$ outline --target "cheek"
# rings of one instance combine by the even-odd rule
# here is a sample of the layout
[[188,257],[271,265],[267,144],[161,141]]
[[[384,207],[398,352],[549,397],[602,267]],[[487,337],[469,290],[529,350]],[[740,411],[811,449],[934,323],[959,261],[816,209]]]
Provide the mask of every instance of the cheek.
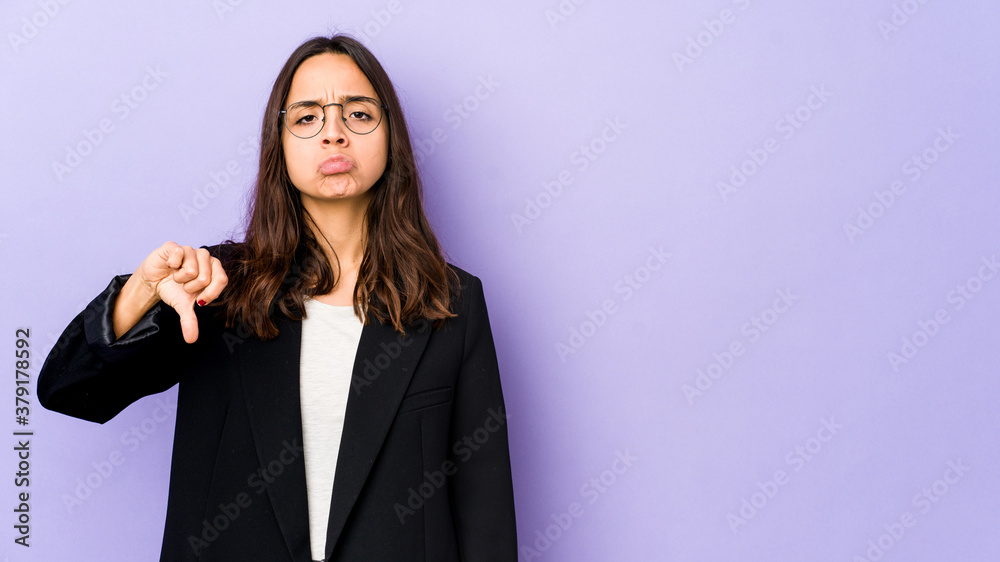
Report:
[[382,164],[383,169],[388,163],[389,149],[388,142],[388,138],[383,138],[378,145],[377,154],[379,160]]
[[298,176],[297,170],[301,169],[301,161],[303,157],[300,150],[297,150],[293,147],[283,138],[282,146],[282,150],[285,163],[286,172],[291,179],[295,180]]
[[388,167],[388,151],[380,151],[377,156],[377,160],[378,164],[374,170],[374,174],[377,178],[384,174]]
[[288,145],[287,141],[283,135],[281,144],[281,148],[282,154],[286,167],[290,161],[293,156],[290,151]]

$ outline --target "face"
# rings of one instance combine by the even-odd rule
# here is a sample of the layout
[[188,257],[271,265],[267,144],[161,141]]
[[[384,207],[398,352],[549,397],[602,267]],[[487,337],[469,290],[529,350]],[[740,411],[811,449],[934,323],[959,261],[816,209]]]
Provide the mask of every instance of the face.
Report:
[[[371,197],[369,191],[385,170],[388,152],[387,118],[383,115],[381,123],[371,133],[360,135],[349,130],[341,118],[340,106],[328,106],[326,110],[326,121],[322,129],[316,136],[305,139],[292,135],[286,126],[282,124],[282,145],[288,173],[293,184],[299,191],[304,205],[309,208],[326,201]],[[285,104],[286,108],[297,102],[309,100],[324,105],[331,103],[343,103],[346,99],[361,96],[376,99],[381,103],[372,85],[350,57],[342,54],[323,53],[309,58],[302,62],[294,75]]]

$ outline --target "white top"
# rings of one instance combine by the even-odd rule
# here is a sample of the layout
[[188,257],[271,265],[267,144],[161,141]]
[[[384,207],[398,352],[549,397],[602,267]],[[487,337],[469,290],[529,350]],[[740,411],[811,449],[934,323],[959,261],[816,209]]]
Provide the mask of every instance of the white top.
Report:
[[350,306],[334,306],[308,298],[304,301],[306,316],[302,322],[300,369],[300,395],[309,526],[312,560],[325,559],[326,538],[333,486],[353,367],[363,325]]

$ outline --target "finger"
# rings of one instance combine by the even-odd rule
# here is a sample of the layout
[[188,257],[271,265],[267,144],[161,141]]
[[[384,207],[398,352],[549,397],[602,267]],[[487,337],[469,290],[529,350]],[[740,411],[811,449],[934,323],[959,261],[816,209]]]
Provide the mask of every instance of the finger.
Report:
[[198,270],[196,278],[185,283],[183,287],[186,292],[193,294],[199,293],[209,285],[211,281],[213,272],[211,264],[212,256],[206,249],[202,248],[195,249],[195,255],[197,262]]
[[183,261],[183,250],[180,245],[173,241],[169,241],[160,247],[160,254],[169,269],[178,269]]
[[189,343],[194,343],[197,339],[199,334],[197,317],[194,312],[193,308],[190,304],[186,304],[179,307],[175,307],[179,315],[182,332],[185,342]]
[[213,257],[211,260],[211,267],[212,269],[211,282],[207,288],[198,296],[198,303],[203,306],[215,300],[221,293],[228,283],[228,278],[219,260]]
[[138,277],[142,284],[151,290],[155,290],[161,280],[167,276],[181,263],[183,255],[179,245],[171,241],[167,241],[148,255],[136,270]]
[[174,272],[172,278],[175,283],[182,285],[196,278],[197,278],[199,269],[197,256],[195,250],[190,246],[182,246],[183,256],[183,260],[180,264],[178,269]]

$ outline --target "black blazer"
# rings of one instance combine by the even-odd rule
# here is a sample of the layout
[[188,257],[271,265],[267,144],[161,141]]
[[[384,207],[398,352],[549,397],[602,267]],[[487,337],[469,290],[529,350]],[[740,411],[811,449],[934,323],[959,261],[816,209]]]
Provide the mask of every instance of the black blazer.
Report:
[[[218,307],[197,307],[199,338],[195,344],[183,343],[177,313],[161,301],[126,334],[115,342],[111,315],[115,298],[129,276],[119,276],[68,325],[46,360],[38,377],[38,396],[43,407],[102,424],[141,397],[166,390],[179,382],[177,414],[161,560],[216,560],[309,561],[310,553],[299,388],[301,324],[276,311],[273,317],[281,335],[265,342],[238,329],[224,329]],[[480,279],[452,265],[462,281],[454,318],[438,331],[425,320],[408,329],[405,337],[375,320],[362,328],[335,475],[325,552],[330,561],[430,561],[517,560],[516,529],[505,414],[496,354]],[[225,245],[208,248],[216,257]]]

